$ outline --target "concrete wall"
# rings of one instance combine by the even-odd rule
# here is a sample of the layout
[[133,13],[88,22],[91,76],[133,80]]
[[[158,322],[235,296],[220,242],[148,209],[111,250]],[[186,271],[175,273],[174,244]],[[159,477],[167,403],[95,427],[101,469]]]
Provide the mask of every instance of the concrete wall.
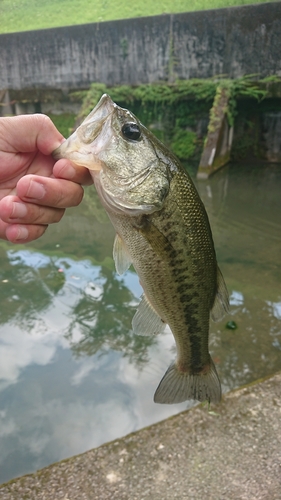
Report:
[[43,30],[0,35],[0,89],[57,88],[86,88],[94,81],[103,82],[109,85],[120,84],[138,84],[162,80],[171,81],[175,78],[205,78],[220,74],[224,74],[230,77],[237,77],[247,74],[258,73],[261,77],[273,74],[281,75],[281,2],[273,2],[225,9],[106,22]]

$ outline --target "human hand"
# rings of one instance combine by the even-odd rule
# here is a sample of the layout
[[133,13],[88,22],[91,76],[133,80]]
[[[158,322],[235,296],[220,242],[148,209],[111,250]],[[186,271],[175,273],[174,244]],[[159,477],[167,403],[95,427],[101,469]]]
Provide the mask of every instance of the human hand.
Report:
[[68,160],[62,159],[56,162],[50,154],[64,141],[63,137],[49,118],[42,114],[0,118],[0,238],[8,240],[14,243],[25,243],[38,238],[44,233],[49,224],[59,222],[63,215],[66,208],[79,205],[83,197],[83,189],[80,184],[88,185],[92,183],[91,177],[87,169],[82,167],[73,167]]

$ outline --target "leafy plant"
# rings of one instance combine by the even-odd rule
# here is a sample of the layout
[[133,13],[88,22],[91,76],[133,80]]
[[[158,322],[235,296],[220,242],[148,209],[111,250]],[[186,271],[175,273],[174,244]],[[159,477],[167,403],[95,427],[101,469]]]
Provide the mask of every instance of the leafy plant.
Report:
[[64,113],[58,115],[56,114],[51,114],[50,112],[49,116],[54,123],[55,125],[64,137],[68,137],[70,134],[73,128],[75,121],[75,116],[74,114]]
[[200,154],[200,147],[203,141],[203,136],[207,133],[207,129],[198,135],[197,125],[201,118],[202,123],[209,115],[209,132],[216,129],[218,103],[223,92],[226,96],[225,112],[230,126],[233,126],[237,113],[237,103],[240,98],[254,99],[259,102],[266,97],[270,83],[268,79],[256,81],[257,75],[249,75],[235,80],[219,77],[201,80],[200,79],[178,80],[173,83],[162,82],[132,86],[125,85],[108,87],[104,84],[98,83],[93,83],[88,91],[76,93],[83,101],[79,118],[79,122],[92,110],[103,93],[108,93],[115,102],[123,107],[127,107],[149,128],[182,159],[198,159]]
[[187,130],[183,130],[178,128],[175,133],[171,145],[172,151],[181,159],[188,159],[192,157],[195,151],[197,138],[196,133],[192,131]]

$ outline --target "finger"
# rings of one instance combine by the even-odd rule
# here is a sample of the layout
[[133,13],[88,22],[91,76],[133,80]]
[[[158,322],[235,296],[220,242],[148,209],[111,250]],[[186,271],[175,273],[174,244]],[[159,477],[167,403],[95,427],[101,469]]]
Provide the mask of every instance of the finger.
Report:
[[17,196],[23,201],[49,207],[58,208],[66,208],[76,206],[82,201],[84,191],[82,187],[78,184],[69,180],[44,177],[33,175],[27,175],[18,180],[16,191]]
[[6,234],[7,224],[8,223],[6,223],[0,219],[0,239],[8,240],[7,239]]
[[35,240],[42,236],[45,232],[48,226],[49,225],[24,225],[12,224],[7,226],[5,232],[5,239],[13,243],[27,243],[31,241]]
[[13,196],[7,196],[0,201],[0,216],[3,221],[9,224],[33,224],[38,225],[56,223],[60,221],[65,211],[63,208],[54,208],[38,205],[31,203],[23,203],[19,197]]
[[[3,128],[5,134],[2,138],[0,135],[0,140],[7,145],[7,151],[14,152],[25,152],[27,153],[36,151],[38,149],[45,155],[50,155],[52,151],[58,147],[64,139],[60,132],[56,128],[50,118],[43,114],[34,114],[30,115],[22,115],[14,117],[7,117],[0,119],[1,120],[5,120]],[[29,133],[23,133],[26,129]],[[15,145],[15,137],[16,139],[16,148]]]
[[61,178],[75,182],[82,185],[91,185],[93,182],[92,178],[88,169],[84,167],[78,166],[73,166],[69,161],[65,159],[61,159],[56,162],[53,169],[53,175],[57,178]]

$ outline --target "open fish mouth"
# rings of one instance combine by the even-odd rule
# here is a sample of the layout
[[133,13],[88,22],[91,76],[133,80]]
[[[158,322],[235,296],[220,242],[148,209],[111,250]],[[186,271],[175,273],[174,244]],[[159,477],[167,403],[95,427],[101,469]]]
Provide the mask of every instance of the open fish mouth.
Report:
[[103,167],[99,157],[99,152],[103,149],[105,144],[110,140],[110,127],[105,126],[111,120],[111,116],[117,106],[107,94],[104,94],[95,107],[73,134],[58,147],[52,154],[55,160],[65,158],[69,160],[75,165],[84,166],[91,170],[99,170]]

